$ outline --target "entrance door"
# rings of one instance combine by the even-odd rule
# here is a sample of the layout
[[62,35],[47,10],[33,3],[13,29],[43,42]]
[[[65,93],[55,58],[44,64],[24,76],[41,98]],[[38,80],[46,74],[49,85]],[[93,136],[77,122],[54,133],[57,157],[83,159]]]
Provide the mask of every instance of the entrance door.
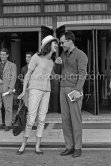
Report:
[[90,30],[90,37],[87,37],[87,44],[86,42],[87,47],[87,51],[86,53],[88,57],[88,62],[87,73],[88,73],[85,83],[84,88],[84,92],[83,107],[82,109],[92,113],[95,114],[96,114],[96,102],[97,98],[96,93],[96,81],[95,77],[96,73],[96,53],[95,49],[96,49],[95,41],[96,41],[95,35],[95,31],[94,28],[91,32]]
[[97,70],[99,74],[98,80],[98,84],[97,84],[99,88],[98,89],[98,113],[111,113],[111,91],[109,87],[110,80],[111,66],[111,31],[107,29],[102,30],[98,29],[100,30],[97,30],[97,34],[98,38],[97,42],[98,44],[98,53],[97,57],[98,61],[98,66]]
[[[96,31],[94,30],[82,30],[78,28],[76,29],[71,29],[73,33],[74,33],[76,37],[76,41],[75,45],[80,49],[84,51],[88,57],[88,73],[87,78],[85,82],[84,89],[84,96],[82,108],[83,111],[87,111],[93,113],[93,114],[97,114],[97,92],[96,94],[97,89],[98,89],[96,85],[97,83],[95,77],[97,69],[96,60],[96,56],[97,52],[96,51],[97,47],[97,43],[96,40],[97,40],[96,36]],[[61,34],[62,33],[66,30],[69,30],[67,26],[67,28],[63,26],[59,28],[57,32],[57,37],[59,38]],[[61,53],[61,48],[60,51]]]
[[84,95],[83,106],[83,110],[86,109],[87,111],[92,113],[96,115],[103,113],[110,113],[111,111],[111,88],[110,90],[109,85],[111,78],[110,79],[111,67],[111,31],[108,29],[100,29],[97,27],[91,31],[91,38],[87,37],[87,45],[88,65],[88,76],[85,83],[84,88]]
[[[109,85],[111,78],[111,32],[110,27],[95,27],[95,29],[85,31],[85,30],[74,31],[78,38],[77,46],[81,49],[87,54],[88,58],[88,74],[84,87],[84,94],[83,105],[82,110],[85,110],[94,114],[95,115],[97,115],[103,113],[111,113],[111,88],[110,90]],[[85,45],[87,45],[87,49],[85,46]],[[85,38],[84,40],[82,39]],[[87,40],[87,44],[86,43]]]
[[85,52],[88,57],[87,77],[84,85],[83,92],[84,90],[84,95],[82,107],[82,111],[85,111],[93,113],[93,114],[97,114],[97,107],[96,103],[97,99],[96,89],[97,89],[95,76],[96,74],[96,44],[96,34],[95,30],[75,30],[73,31],[76,37],[76,40],[75,45],[80,49]]

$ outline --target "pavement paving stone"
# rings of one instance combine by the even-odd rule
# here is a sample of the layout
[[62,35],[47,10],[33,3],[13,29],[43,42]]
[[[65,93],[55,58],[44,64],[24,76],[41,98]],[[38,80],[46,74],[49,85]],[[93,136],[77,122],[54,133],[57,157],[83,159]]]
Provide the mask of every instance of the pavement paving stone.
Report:
[[34,149],[27,149],[26,147],[26,152],[22,155],[19,156],[15,154],[17,149],[9,150],[11,149],[4,150],[0,150],[0,166],[54,166],[52,165],[57,166],[111,166],[111,149],[109,150],[87,150],[83,149],[81,157],[73,159],[71,155],[65,156],[60,156],[60,154],[61,150],[44,150],[44,154],[42,155],[37,155],[34,153]]

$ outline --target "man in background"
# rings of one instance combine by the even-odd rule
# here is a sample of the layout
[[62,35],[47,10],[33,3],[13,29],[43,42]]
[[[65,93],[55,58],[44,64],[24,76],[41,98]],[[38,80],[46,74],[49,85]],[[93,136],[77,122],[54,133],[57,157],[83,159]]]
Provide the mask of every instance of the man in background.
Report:
[[[31,51],[30,52],[26,52],[25,58],[26,62],[26,65],[22,67],[21,72],[22,77],[21,81],[22,85],[23,85],[23,81],[24,77],[28,70],[28,65],[30,61],[33,54]],[[23,96],[23,101],[26,107],[27,106],[28,108],[28,91],[27,89],[24,97]],[[23,87],[23,86],[22,86],[22,87]]]
[[[12,116],[13,100],[13,90],[15,89],[15,85],[17,77],[17,69],[16,64],[9,61],[8,62],[9,52],[7,48],[2,48],[0,51],[0,57],[1,61],[0,66],[0,101],[2,101],[5,109],[5,131],[9,131],[11,129],[12,123]],[[3,97],[2,94],[3,93],[5,92],[9,92],[9,94]],[[1,120],[0,118],[0,123],[1,123],[3,119]],[[1,114],[1,110],[0,113]],[[1,119],[1,115],[0,116]]]

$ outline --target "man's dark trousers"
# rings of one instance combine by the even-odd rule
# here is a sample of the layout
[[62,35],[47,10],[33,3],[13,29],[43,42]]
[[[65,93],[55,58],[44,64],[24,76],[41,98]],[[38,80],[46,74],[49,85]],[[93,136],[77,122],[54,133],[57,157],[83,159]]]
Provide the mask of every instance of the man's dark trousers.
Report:
[[81,110],[82,102],[82,98],[75,100],[77,101],[71,102],[68,96],[68,92],[69,93],[75,89],[71,87],[61,87],[60,95],[61,111],[62,118],[63,130],[64,137],[65,141],[66,149],[73,149],[71,148],[77,149],[81,149],[82,147],[82,119]]

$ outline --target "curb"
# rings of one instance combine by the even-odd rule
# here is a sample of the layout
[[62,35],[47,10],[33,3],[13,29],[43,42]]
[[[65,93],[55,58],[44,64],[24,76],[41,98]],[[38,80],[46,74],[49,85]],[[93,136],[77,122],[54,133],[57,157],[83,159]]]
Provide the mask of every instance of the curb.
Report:
[[[82,148],[111,148],[111,143],[101,142],[102,143],[98,142],[95,142],[97,143],[93,142],[91,143],[83,143]],[[41,148],[47,148],[45,149],[50,148],[48,149],[52,148],[50,149],[57,148],[55,149],[65,148],[65,144],[63,143],[53,142],[49,142],[51,143],[41,143]],[[13,142],[9,143],[5,142],[7,143],[3,142],[0,142],[0,148],[7,148],[5,147],[9,148],[20,147],[21,143],[22,142],[15,142],[17,143]],[[26,146],[26,147],[30,148],[34,148],[35,147],[35,143],[29,142],[28,142]]]

